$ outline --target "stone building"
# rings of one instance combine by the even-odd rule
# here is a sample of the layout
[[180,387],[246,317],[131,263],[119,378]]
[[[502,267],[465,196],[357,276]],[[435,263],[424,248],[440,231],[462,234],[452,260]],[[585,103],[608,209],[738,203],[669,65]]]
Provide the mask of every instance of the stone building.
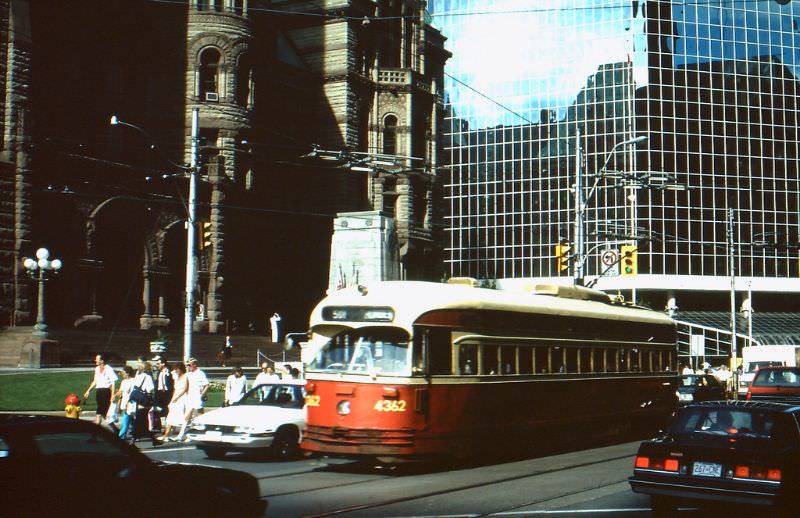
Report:
[[[443,95],[444,38],[431,24],[422,0],[344,0],[265,2],[254,0],[190,0],[185,3],[118,1],[0,0],[0,296],[0,327],[32,324],[36,289],[21,267],[22,258],[44,245],[65,262],[60,276],[46,285],[50,326],[176,330],[182,327],[186,255],[187,167],[196,158],[200,169],[196,221],[198,238],[195,329],[200,332],[263,331],[267,315],[280,310],[287,328],[304,329],[308,312],[327,288],[332,220],[338,212],[379,211],[395,220],[404,276],[415,279],[440,277],[439,132]],[[199,111],[198,139],[193,138],[192,113]],[[109,124],[114,114],[122,124]]]

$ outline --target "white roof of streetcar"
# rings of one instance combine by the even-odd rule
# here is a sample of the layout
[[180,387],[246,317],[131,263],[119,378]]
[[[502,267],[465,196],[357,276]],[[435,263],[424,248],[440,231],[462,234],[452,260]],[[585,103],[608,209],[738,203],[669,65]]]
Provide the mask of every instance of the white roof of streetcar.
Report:
[[388,307],[394,309],[394,319],[390,322],[359,322],[357,326],[392,326],[401,327],[411,332],[413,324],[420,316],[430,311],[446,309],[507,311],[519,313],[557,315],[667,325],[674,325],[674,321],[665,314],[644,308],[618,303],[609,295],[603,292],[581,287],[553,285],[539,285],[532,292],[495,290],[460,284],[413,281],[383,281],[341,289],[330,294],[315,307],[310,316],[310,323],[315,333],[326,334],[324,328],[328,326],[340,328],[351,323],[344,320],[328,320],[323,317],[323,309],[327,307]]

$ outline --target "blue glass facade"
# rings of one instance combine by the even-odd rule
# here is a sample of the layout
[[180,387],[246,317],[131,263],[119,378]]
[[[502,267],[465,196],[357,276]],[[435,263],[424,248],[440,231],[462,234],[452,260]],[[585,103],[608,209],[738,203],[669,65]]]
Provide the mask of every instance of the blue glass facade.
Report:
[[[446,223],[449,239],[447,257],[451,274],[509,282],[569,276],[558,269],[554,246],[561,241],[574,242],[575,197],[573,188],[578,172],[587,188],[598,180],[585,209],[586,277],[592,279],[603,270],[599,252],[625,243],[638,245],[638,276],[601,278],[600,288],[729,289],[727,230],[734,229],[736,275],[752,281],[752,289],[800,291],[798,251],[799,222],[797,70],[800,59],[800,8],[771,0],[711,2],[548,0],[521,2],[513,0],[435,0],[431,6],[435,24],[442,29],[453,56],[446,67],[447,123],[445,130],[452,175],[445,191],[450,210]],[[648,140],[632,145],[619,144],[644,135]],[[735,224],[726,222],[731,209]]]

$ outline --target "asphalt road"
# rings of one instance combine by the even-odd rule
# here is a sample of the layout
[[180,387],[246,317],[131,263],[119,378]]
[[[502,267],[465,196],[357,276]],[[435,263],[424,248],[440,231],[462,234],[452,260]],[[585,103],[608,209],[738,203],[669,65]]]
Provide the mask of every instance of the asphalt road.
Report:
[[[363,465],[340,459],[308,458],[290,462],[277,462],[268,457],[232,453],[219,462],[206,459],[203,453],[188,445],[165,445],[154,449],[142,448],[152,459],[221,466],[249,472],[259,479],[262,496],[269,500],[268,516],[285,517],[343,516],[354,517],[395,517],[560,516],[579,516],[628,517],[651,516],[648,497],[632,493],[627,483],[638,443],[634,442],[509,462],[472,465],[413,465],[386,467]],[[681,515],[700,515],[696,509],[681,509]]]

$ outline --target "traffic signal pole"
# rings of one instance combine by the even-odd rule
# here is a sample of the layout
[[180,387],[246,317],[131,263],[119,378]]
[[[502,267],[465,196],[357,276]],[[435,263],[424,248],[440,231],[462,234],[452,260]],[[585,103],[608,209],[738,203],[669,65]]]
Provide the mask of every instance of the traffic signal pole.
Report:
[[197,185],[199,122],[199,108],[194,108],[192,112],[191,132],[191,153],[189,175],[188,211],[187,228],[185,298],[184,345],[183,359],[186,363],[192,356],[192,348],[194,312],[194,295],[196,272],[195,246],[197,191]]
[[575,217],[573,233],[574,237],[573,271],[574,285],[579,286],[583,284],[584,251],[584,224],[585,208],[584,191],[582,179],[583,175],[582,168],[581,145],[580,141],[581,135],[579,127],[576,131],[576,142],[575,183],[574,187],[575,191]]

